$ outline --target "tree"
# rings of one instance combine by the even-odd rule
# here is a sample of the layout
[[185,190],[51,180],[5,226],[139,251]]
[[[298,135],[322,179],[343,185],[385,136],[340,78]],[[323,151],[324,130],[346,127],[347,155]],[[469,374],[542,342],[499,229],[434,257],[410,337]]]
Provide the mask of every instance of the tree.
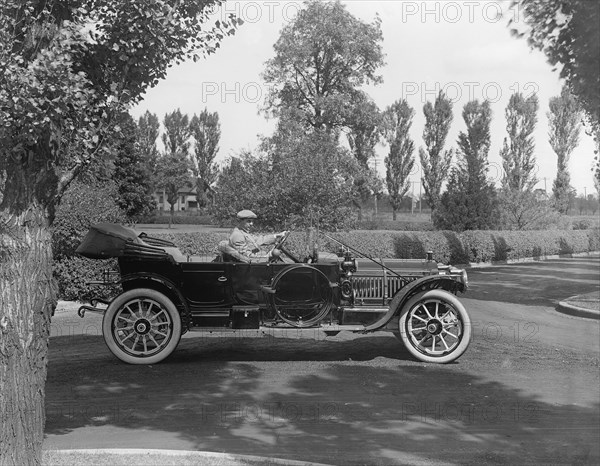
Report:
[[[514,28],[510,31],[517,37],[527,36],[529,45],[543,51],[552,65],[560,65],[560,77],[565,79],[567,87],[576,98],[586,115],[589,126],[587,132],[593,135],[597,145],[600,132],[600,50],[600,4],[594,1],[584,0],[521,0],[513,2],[513,6],[517,5],[530,29],[524,32]],[[600,157],[596,157],[592,170],[595,186],[600,184]],[[561,183],[561,204],[564,208],[565,178],[564,172],[560,177],[564,179]]]
[[549,123],[549,140],[550,144],[557,156],[557,176],[553,184],[553,195],[556,208],[561,213],[566,214],[569,206],[570,178],[568,167],[570,156],[578,144],[581,126],[580,122],[581,118],[581,114],[578,103],[567,87],[563,87],[560,96],[551,98],[549,104],[550,110],[547,114]]
[[170,209],[169,228],[171,228],[174,215],[174,206],[178,199],[180,189],[187,187],[192,184],[190,173],[192,167],[189,159],[182,153],[176,152],[174,153],[166,153],[158,159],[156,167],[155,176],[158,188],[164,191],[166,197],[166,201],[170,204]]
[[347,122],[348,126],[347,138],[351,151],[361,166],[368,169],[368,163],[375,155],[375,147],[380,140],[382,131],[382,117],[376,103],[362,95],[363,100],[356,103],[352,113]]
[[151,169],[153,170],[159,155],[156,143],[159,137],[160,123],[157,115],[147,111],[138,119],[137,128],[137,143],[138,149],[143,158]]
[[267,62],[263,78],[271,87],[265,103],[266,111],[278,118],[288,109],[295,109],[294,117],[306,127],[331,132],[338,128],[345,127],[356,103],[362,100],[363,93],[359,89],[364,84],[381,82],[381,78],[376,73],[377,68],[383,65],[382,36],[379,17],[370,24],[362,22],[349,13],[339,1],[331,2],[308,0],[305,8],[298,12],[296,18],[283,28],[279,38],[274,46],[276,56]]
[[58,299],[52,279],[51,225],[56,206],[67,187],[91,162],[104,156],[104,137],[113,130],[113,116],[140,99],[144,91],[164,77],[170,64],[215,51],[222,37],[233,32],[233,19],[222,21],[211,28],[205,25],[213,6],[221,1],[194,1],[156,0],[152,2],[103,0],[82,0],[78,1],[4,0],[0,3],[0,164],[0,387],[0,464],[40,464],[44,424],[44,390],[50,317]]
[[402,99],[395,102],[387,108],[384,115],[385,123],[385,137],[389,147],[388,155],[384,161],[386,169],[386,183],[393,212],[393,220],[397,219],[397,211],[410,187],[409,178],[414,166],[414,143],[409,134],[415,112],[408,104],[406,100]]
[[364,173],[355,179],[354,193],[355,193],[354,205],[358,208],[358,219],[362,221],[362,204],[373,195],[377,196],[381,193],[382,184],[376,172],[370,168],[368,164],[375,156],[375,147],[380,140],[382,128],[382,116],[376,104],[365,96],[361,96],[361,100],[357,102],[347,123],[348,127],[347,138],[351,151]]
[[596,197],[592,194],[588,194],[587,197],[586,209],[589,209],[592,213],[592,215],[596,215],[596,211],[598,210],[599,206],[599,198]]
[[492,113],[488,100],[481,103],[475,100],[469,102],[464,106],[462,116],[467,128],[467,132],[460,132],[458,137],[457,164],[452,171],[446,192],[442,195],[439,207],[434,213],[433,217],[434,225],[439,229],[448,229],[457,231],[472,230],[483,230],[493,228],[496,224],[498,214],[496,194],[494,187],[487,179],[488,159],[490,144],[490,128]]
[[262,225],[273,228],[279,228],[284,225],[288,228],[298,228],[312,226],[328,229],[335,229],[350,226],[353,222],[350,207],[353,197],[352,189],[355,177],[360,171],[357,163],[348,151],[339,147],[335,139],[323,132],[302,133],[288,127],[286,132],[290,137],[284,140],[277,133],[263,144],[263,148],[269,148],[269,152],[261,152],[255,156],[249,153],[243,153],[222,169],[217,186],[217,194],[213,212],[221,222],[226,222],[233,218],[236,211],[250,206],[259,217]]
[[503,187],[512,191],[530,191],[537,182],[535,175],[536,163],[534,152],[535,146],[533,135],[537,121],[538,100],[535,93],[526,99],[521,93],[513,93],[510,98],[505,113],[507,125],[508,138],[504,137],[503,146],[500,153],[503,163],[504,173]]
[[452,102],[440,91],[433,105],[429,101],[424,105],[423,110],[426,120],[423,134],[426,150],[419,148],[419,155],[423,172],[422,181],[426,200],[433,212],[439,203],[442,185],[448,174],[452,158],[452,150],[443,151],[444,144],[453,118],[452,111]]
[[187,157],[189,154],[190,141],[191,133],[188,116],[181,113],[180,108],[170,113],[165,114],[163,121],[164,131],[162,138],[166,153],[171,154],[180,154]]
[[209,197],[213,198],[213,190],[212,186],[216,182],[218,171],[214,161],[219,149],[218,146],[221,134],[218,112],[210,113],[206,109],[201,112],[199,116],[194,115],[190,122],[190,129],[194,142],[194,149],[197,198],[199,206],[205,206]]
[[535,192],[501,189],[499,195],[500,217],[500,225],[501,229],[512,230],[536,230],[547,229],[558,223],[560,215],[553,207],[550,200],[538,197]]
[[543,51],[552,65],[562,65],[559,76],[565,79],[568,87],[578,100],[592,122],[597,126],[600,121],[600,52],[600,3],[588,0],[521,0],[512,3],[517,5],[519,14],[524,18],[530,30],[522,32],[512,28],[513,34],[519,37],[526,36],[530,46]]
[[117,118],[119,131],[116,132],[115,140],[112,145],[117,154],[114,163],[114,169],[113,180],[117,183],[118,195],[117,204],[125,213],[128,219],[135,221],[152,212],[156,207],[153,197],[152,168],[149,164],[148,160],[139,149],[136,123],[128,113],[123,113]]

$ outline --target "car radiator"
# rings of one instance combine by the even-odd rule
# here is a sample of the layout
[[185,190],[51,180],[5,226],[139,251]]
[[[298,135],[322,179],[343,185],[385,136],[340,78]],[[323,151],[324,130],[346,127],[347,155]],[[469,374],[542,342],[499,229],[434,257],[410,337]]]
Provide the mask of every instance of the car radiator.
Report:
[[355,300],[362,302],[375,302],[384,304],[395,295],[398,291],[409,283],[417,279],[423,275],[415,276],[404,276],[400,277],[386,274],[375,276],[358,276],[356,275],[352,277],[352,282]]

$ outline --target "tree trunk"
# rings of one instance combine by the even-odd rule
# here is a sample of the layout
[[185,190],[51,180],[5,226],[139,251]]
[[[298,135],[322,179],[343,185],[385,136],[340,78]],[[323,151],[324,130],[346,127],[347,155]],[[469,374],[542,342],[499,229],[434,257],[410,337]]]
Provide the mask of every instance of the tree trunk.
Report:
[[395,207],[394,206],[392,211],[393,215],[393,221],[396,221],[397,219],[397,211]]
[[45,420],[45,387],[50,320],[57,301],[57,294],[52,275],[52,256],[51,237],[46,210],[39,206],[34,206],[19,215],[12,215],[6,211],[0,213],[0,218],[8,222],[0,224],[0,465],[25,465],[40,464]]

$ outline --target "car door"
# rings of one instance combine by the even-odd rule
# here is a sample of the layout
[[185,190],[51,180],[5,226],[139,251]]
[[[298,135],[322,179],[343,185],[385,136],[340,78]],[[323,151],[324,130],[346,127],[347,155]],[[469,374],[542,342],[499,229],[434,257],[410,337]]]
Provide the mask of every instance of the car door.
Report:
[[183,285],[183,294],[189,303],[192,310],[196,309],[205,308],[226,307],[232,304],[231,279],[231,264],[216,262],[185,262],[181,264],[183,275],[182,279]]

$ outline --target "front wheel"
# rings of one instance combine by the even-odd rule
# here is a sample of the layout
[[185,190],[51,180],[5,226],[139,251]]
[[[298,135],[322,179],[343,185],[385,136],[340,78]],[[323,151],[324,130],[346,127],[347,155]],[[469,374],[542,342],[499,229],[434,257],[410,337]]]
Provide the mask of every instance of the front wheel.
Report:
[[463,305],[454,295],[442,290],[430,290],[416,295],[403,306],[399,321],[399,338],[411,354],[418,359],[425,362],[442,363],[448,363],[454,361],[464,353],[470,343],[471,335],[471,324],[469,316]]
[[125,362],[132,364],[153,364],[161,361],[171,354],[178,344],[181,336],[182,328],[180,316],[174,304],[164,295],[156,290],[139,288],[125,292],[112,301],[105,313],[103,320],[103,336],[108,347],[115,356]]

